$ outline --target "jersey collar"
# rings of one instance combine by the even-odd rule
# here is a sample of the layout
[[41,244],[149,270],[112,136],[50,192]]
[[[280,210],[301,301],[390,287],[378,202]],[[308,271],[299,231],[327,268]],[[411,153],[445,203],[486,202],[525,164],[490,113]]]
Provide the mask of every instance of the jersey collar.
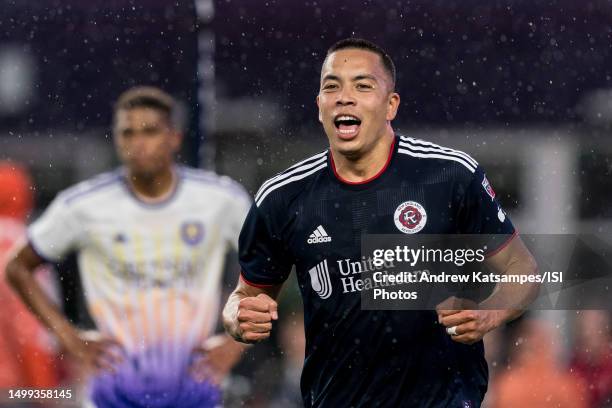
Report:
[[175,179],[174,185],[172,191],[163,200],[150,202],[142,200],[133,190],[127,179],[127,171],[125,167],[120,168],[121,179],[124,187],[137,204],[143,207],[151,209],[160,208],[167,206],[176,198],[182,184],[182,173],[180,169],[177,165],[174,165],[172,169]]
[[365,180],[357,182],[354,182],[343,179],[338,173],[335,166],[331,150],[329,150],[328,157],[329,166],[331,169],[333,174],[333,178],[341,184],[348,187],[361,188],[367,187],[372,183],[380,179],[390,165],[395,154],[397,143],[397,135],[394,136],[389,152],[387,160],[385,164],[378,173],[371,177]]

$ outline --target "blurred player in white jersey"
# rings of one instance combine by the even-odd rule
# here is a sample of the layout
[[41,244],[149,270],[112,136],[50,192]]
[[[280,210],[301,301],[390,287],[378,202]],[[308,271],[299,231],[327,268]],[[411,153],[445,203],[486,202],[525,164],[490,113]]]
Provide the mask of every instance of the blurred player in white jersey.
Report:
[[[239,359],[243,347],[224,336],[210,339],[216,323],[225,255],[229,247],[236,247],[241,225],[250,205],[250,198],[239,184],[226,177],[177,165],[173,159],[181,144],[182,136],[175,123],[175,101],[157,88],[139,87],[126,91],[116,103],[114,114],[114,142],[123,167],[78,184],[60,193],[46,211],[28,230],[28,242],[7,265],[7,277],[21,298],[49,329],[57,335],[63,347],[83,364],[95,369],[90,388],[92,401],[100,407],[207,407],[221,404],[219,381]],[[77,251],[79,268],[89,310],[98,328],[97,337],[87,337],[70,323],[37,285],[31,272],[42,262],[56,262],[73,249]]]

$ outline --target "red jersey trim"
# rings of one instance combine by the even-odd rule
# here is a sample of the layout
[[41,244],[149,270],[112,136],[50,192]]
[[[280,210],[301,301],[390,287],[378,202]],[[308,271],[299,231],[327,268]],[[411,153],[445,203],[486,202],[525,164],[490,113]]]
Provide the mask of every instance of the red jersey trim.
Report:
[[260,284],[254,283],[245,278],[242,272],[242,270],[240,274],[240,279],[245,283],[250,286],[251,286],[259,288],[268,288],[276,286],[277,285],[269,284]]
[[395,136],[394,136],[387,160],[383,167],[378,173],[371,177],[365,180],[357,182],[353,182],[343,179],[337,172],[333,158],[333,155],[330,149],[330,159],[331,165],[333,172],[337,179],[343,183],[350,185],[360,185],[368,183],[374,180],[382,175],[388,167],[390,163],[393,156],[396,140]]
[[485,259],[495,255],[508,246],[513,239],[518,235],[518,231],[516,228],[515,230],[511,236],[503,243],[497,248],[491,252],[485,255]]

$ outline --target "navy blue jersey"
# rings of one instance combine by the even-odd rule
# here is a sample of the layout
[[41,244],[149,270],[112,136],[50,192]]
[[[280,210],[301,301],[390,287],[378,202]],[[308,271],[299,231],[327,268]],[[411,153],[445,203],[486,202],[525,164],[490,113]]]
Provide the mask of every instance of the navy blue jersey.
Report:
[[355,264],[361,261],[361,234],[457,234],[514,234],[514,228],[495,198],[495,193],[478,164],[468,154],[420,140],[396,136],[385,167],[375,177],[362,183],[348,183],[336,174],[330,151],[325,151],[295,165],[264,183],[257,194],[241,232],[239,247],[242,278],[247,284],[258,286],[282,284],[294,265],[304,303],[306,342],[306,356],[301,382],[304,404],[310,407],[478,407],[484,397],[488,377],[482,341],[468,346],[454,342],[438,322],[435,311],[365,311],[360,306],[363,283]]

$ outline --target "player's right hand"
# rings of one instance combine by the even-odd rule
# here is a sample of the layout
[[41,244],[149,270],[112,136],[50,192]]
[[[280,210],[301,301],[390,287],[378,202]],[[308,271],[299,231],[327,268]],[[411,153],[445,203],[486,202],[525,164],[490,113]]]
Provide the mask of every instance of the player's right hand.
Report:
[[78,360],[78,362],[95,371],[104,370],[115,372],[117,367],[123,360],[121,353],[121,345],[115,340],[103,337],[98,334],[93,335],[87,332],[74,332],[63,339],[62,344],[68,353]]
[[270,335],[272,328],[272,321],[278,319],[277,302],[269,296],[263,293],[253,297],[246,297],[240,300],[237,313],[237,322],[238,324],[237,333],[241,341],[248,343],[255,343],[267,339]]

